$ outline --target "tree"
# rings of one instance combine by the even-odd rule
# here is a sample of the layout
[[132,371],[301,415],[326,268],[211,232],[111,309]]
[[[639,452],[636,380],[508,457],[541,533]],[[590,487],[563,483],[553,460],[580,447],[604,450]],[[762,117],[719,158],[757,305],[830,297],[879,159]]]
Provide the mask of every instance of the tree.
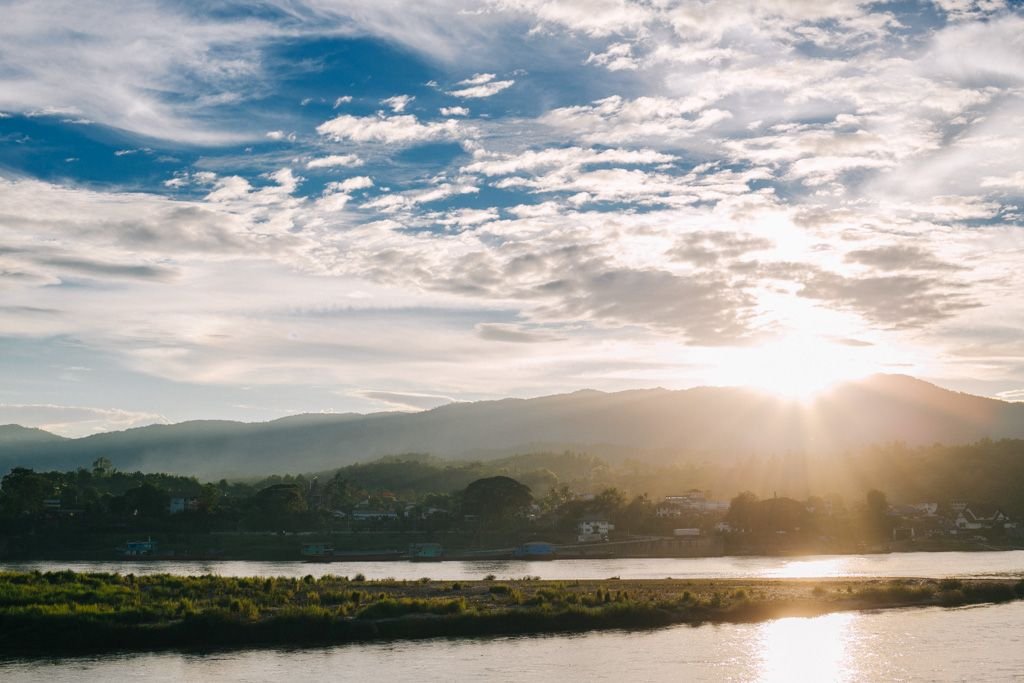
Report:
[[15,468],[0,481],[0,502],[5,513],[11,515],[40,512],[43,508],[43,501],[54,493],[54,485],[48,478],[27,468]]
[[596,512],[611,516],[616,516],[626,503],[626,495],[617,488],[612,487],[603,490],[597,494],[591,503],[590,507]]
[[543,499],[541,505],[546,512],[552,512],[557,510],[566,503],[574,499],[573,493],[569,486],[565,484],[561,484],[556,486],[551,487]]
[[295,484],[275,484],[259,490],[253,498],[253,503],[257,510],[268,518],[284,518],[303,513],[307,510],[307,504],[299,486]]
[[111,461],[105,457],[100,457],[92,462],[92,472],[95,477],[103,477],[108,476],[116,471]]
[[618,522],[624,526],[627,533],[635,533],[651,520],[654,516],[654,507],[646,493],[635,497],[620,513]]
[[476,480],[470,483],[463,492],[462,497],[463,510],[465,514],[473,514],[485,519],[497,520],[511,518],[524,512],[534,500],[530,488],[509,477],[503,476],[496,476]]
[[753,530],[754,524],[757,514],[758,497],[753,493],[749,491],[744,491],[731,500],[729,509],[726,515],[725,519],[733,529],[743,532],[748,532]]
[[143,517],[159,517],[169,513],[169,503],[170,497],[167,492],[149,483],[145,483],[140,486],[130,489],[123,494],[123,510],[128,514]]
[[892,532],[892,524],[887,512],[889,507],[886,494],[876,489],[872,489],[866,493],[865,524],[866,531],[873,540],[887,540]]
[[355,501],[356,493],[355,487],[339,471],[323,486],[322,493],[323,504],[331,510],[343,510],[351,507]]

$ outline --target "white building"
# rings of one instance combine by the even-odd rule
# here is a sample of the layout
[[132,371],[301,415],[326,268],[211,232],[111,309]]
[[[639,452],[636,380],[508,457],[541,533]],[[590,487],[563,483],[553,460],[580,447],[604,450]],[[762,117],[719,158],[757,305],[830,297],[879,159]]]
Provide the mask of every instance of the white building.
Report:
[[963,530],[976,530],[983,529],[1004,528],[1010,520],[1008,516],[997,506],[989,504],[968,504],[958,514],[954,522],[957,528]]
[[606,519],[596,518],[587,518],[579,521],[577,526],[578,534],[577,538],[578,542],[608,541],[609,533],[615,529],[615,525]]
[[678,495],[666,496],[661,504],[654,510],[657,517],[679,517],[685,511],[703,513],[726,512],[729,508],[729,502],[712,500],[709,493],[698,489],[691,489],[684,494]]

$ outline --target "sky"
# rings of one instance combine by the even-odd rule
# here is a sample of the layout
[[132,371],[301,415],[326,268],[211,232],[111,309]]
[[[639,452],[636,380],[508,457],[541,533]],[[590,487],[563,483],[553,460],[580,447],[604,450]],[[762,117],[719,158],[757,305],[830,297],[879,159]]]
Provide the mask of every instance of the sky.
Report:
[[853,0],[476,0],[274,0],[218,3],[135,0],[0,0],[0,392],[0,419],[71,436],[190,419],[268,420],[295,413],[426,409],[452,401],[661,386],[748,385],[795,394],[873,372],[905,373],[954,389],[1016,401],[1024,393],[1024,6],[1000,0],[861,3]]

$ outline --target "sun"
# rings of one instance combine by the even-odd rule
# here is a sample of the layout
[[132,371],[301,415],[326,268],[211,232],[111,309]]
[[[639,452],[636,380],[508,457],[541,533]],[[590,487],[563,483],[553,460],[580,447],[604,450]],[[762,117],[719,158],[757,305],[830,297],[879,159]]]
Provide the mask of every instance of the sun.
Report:
[[722,368],[721,384],[748,387],[796,400],[809,400],[838,383],[866,376],[872,371],[855,349],[820,338],[812,337],[797,337],[784,339],[745,349],[739,349],[727,359],[722,359],[728,366]]

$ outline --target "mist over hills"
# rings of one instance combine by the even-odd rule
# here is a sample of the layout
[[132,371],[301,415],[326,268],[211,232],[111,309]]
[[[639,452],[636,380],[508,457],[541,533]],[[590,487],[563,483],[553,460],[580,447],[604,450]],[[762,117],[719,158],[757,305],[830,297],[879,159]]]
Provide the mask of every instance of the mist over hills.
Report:
[[660,463],[701,460],[727,461],[746,457],[801,453],[825,455],[898,440],[911,445],[968,443],[983,438],[1024,438],[1024,405],[953,392],[904,375],[876,375],[864,380],[843,384],[809,402],[799,402],[741,388],[702,387],[685,390],[646,389],[607,393],[590,390],[530,399],[511,399],[451,404],[419,413],[301,415],[260,423],[199,421],[153,426],[70,439],[15,425],[0,426],[0,468],[69,469],[87,465],[100,456],[109,458],[118,469],[179,473],[211,478],[325,470],[390,454],[417,452],[452,457],[491,459],[517,452],[570,449],[616,458],[630,457]]

